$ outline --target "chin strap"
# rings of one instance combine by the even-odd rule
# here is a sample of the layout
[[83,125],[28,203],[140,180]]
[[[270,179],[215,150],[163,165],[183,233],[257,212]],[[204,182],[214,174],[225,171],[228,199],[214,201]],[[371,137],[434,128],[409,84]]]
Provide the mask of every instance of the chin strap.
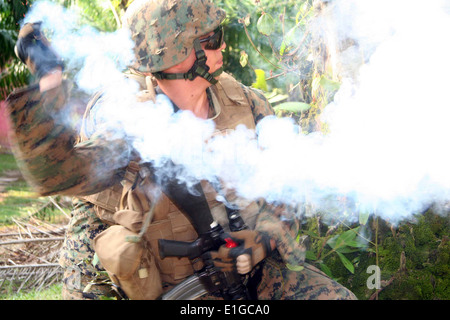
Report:
[[190,70],[185,73],[169,73],[159,72],[153,73],[154,77],[159,80],[165,79],[169,80],[182,79],[193,81],[197,76],[199,76],[205,79],[213,85],[217,83],[216,77],[220,75],[223,71],[222,67],[212,73],[209,73],[209,66],[206,65],[207,58],[203,49],[198,39],[194,40],[194,47],[196,58],[196,60]]

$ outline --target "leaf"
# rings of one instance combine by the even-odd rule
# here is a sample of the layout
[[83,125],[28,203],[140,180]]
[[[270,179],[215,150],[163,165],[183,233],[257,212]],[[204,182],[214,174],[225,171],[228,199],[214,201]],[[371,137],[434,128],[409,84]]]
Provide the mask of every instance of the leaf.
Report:
[[260,17],[257,22],[257,28],[260,33],[264,35],[268,36],[273,32],[274,26],[274,21],[273,17],[269,14],[267,13],[263,13]]
[[298,41],[298,36],[297,38],[296,33],[298,29],[298,25],[296,25],[288,31],[285,36],[285,39],[288,45],[290,45],[297,41]]
[[280,90],[276,88],[271,92],[268,92],[264,93],[265,96],[268,100],[278,95],[279,93],[278,91]]
[[357,248],[365,248],[367,247],[367,243],[363,243],[355,240],[351,241],[350,241],[346,244],[349,246]]
[[367,222],[370,214],[367,212],[360,212],[359,215],[359,221],[360,225],[365,225]]
[[251,21],[250,18],[250,14],[249,14],[244,18],[243,22],[244,21],[245,26],[249,26]]
[[303,270],[304,268],[304,266],[298,265],[295,266],[288,263],[287,262],[286,266],[288,269],[294,271],[299,272]]
[[313,261],[317,260],[316,254],[312,251],[308,250],[306,252],[306,259],[313,260]]
[[332,92],[338,90],[340,87],[340,83],[329,79],[323,75],[320,77],[319,84],[326,90]]
[[340,235],[336,235],[336,236],[331,237],[333,238],[328,239],[326,243],[333,249],[336,247],[336,243],[339,236]]
[[356,228],[348,230],[342,233],[339,238],[340,238],[341,242],[342,241],[346,244],[350,241],[354,240],[357,235],[357,233],[360,227],[356,227]]
[[315,238],[319,238],[319,235],[313,231],[311,230],[306,230],[305,233],[310,236]]
[[247,65],[248,61],[248,55],[245,51],[241,51],[240,59],[240,63],[242,67],[245,67]]
[[93,258],[92,261],[92,265],[97,266],[99,263],[100,262],[98,257],[97,254],[98,253],[95,253]]
[[298,26],[296,25],[288,31],[284,37],[282,42],[280,46],[280,55],[283,55],[285,52],[290,50],[290,49],[298,40],[296,36],[296,32],[298,28]]
[[100,296],[100,300],[117,300],[117,297],[113,297],[103,296],[104,295]]
[[352,263],[341,253],[337,251],[336,251],[341,261],[346,268],[353,274],[354,272],[354,267]]
[[[300,7],[300,8],[297,14],[296,15],[296,24],[299,24],[304,17],[308,12],[310,8],[309,5],[308,1],[305,1]],[[299,19],[301,15],[301,19],[299,21]]]
[[328,266],[322,263],[321,265],[320,263],[320,268],[325,274],[331,278],[333,277],[331,271]]
[[343,247],[336,249],[337,252],[342,253],[349,253],[358,252],[361,250],[357,248],[351,248],[350,246],[346,246],[344,247]]
[[331,248],[336,249],[344,245],[344,243],[341,237],[341,235],[337,235],[331,238],[326,242]]
[[339,235],[337,235],[329,239],[327,242],[328,245],[335,250],[342,247],[347,246],[354,240],[357,235],[357,231],[359,230],[359,227],[352,229],[346,231]]
[[265,91],[267,91],[267,85],[265,77],[265,73],[263,70],[259,69],[255,69],[256,78],[256,82],[252,84],[252,87],[258,89]]
[[284,100],[288,98],[290,96],[283,94],[278,94],[268,99],[269,103],[274,104]]
[[286,48],[286,40],[283,40],[281,44],[279,53],[281,56],[285,54],[284,53]]
[[274,107],[274,110],[277,111],[285,111],[289,112],[300,113],[306,111],[312,107],[309,104],[301,102],[284,102],[286,103],[282,103]]
[[270,92],[265,92],[264,94],[267,100],[268,98],[269,102],[273,99],[277,102],[278,99],[280,99],[280,97],[288,97],[288,95],[284,93],[282,89],[276,88],[275,88]]

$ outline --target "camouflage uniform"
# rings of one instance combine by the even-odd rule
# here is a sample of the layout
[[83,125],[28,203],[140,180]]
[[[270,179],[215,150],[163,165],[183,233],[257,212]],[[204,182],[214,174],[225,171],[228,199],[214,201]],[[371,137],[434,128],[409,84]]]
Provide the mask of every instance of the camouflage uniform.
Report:
[[[51,117],[44,111],[49,110],[58,110],[65,101],[55,97],[67,96],[63,86],[42,94],[33,86],[23,91],[14,92],[7,100],[15,130],[15,153],[19,164],[29,180],[41,194],[46,195],[58,193],[81,195],[99,191],[120,180],[123,166],[111,173],[103,172],[110,178],[109,183],[96,181],[86,176],[91,172],[91,164],[97,165],[101,160],[91,161],[91,155],[95,160],[110,153],[113,148],[101,138],[102,134],[94,133],[92,138],[74,147],[75,135],[68,139],[60,139],[72,134],[68,128],[55,124]],[[286,219],[287,211],[265,205],[260,211],[255,230],[268,231],[276,241],[278,247],[274,254],[262,263],[262,280],[258,287],[258,297],[264,299],[355,298],[350,292],[327,277],[323,273],[303,262],[305,249],[296,242],[299,225],[295,219]],[[108,227],[97,215],[93,205],[78,198],[69,224],[60,264],[66,269],[64,298],[98,298],[102,295],[109,295],[113,293],[110,286],[106,284],[107,278],[101,276],[102,267],[93,264],[94,254],[91,243],[95,236]],[[261,94],[246,87],[244,92],[249,94],[250,107],[255,121],[273,112]],[[305,265],[302,271],[290,271],[285,264],[293,266]],[[43,141],[40,134],[44,131],[48,138]],[[82,292],[89,283],[93,284],[87,292]],[[39,148],[43,149],[42,154],[36,152]],[[125,164],[126,159],[116,161]],[[81,149],[81,156],[75,153]],[[118,145],[123,150],[123,142]],[[281,221],[281,214],[285,219]],[[73,181],[70,185],[67,181]]]
[[[103,296],[113,296],[107,275],[102,276],[103,269],[100,265],[93,263],[94,253],[92,242],[94,238],[109,226],[104,223],[96,216],[93,204],[88,203],[75,197],[73,201],[74,209],[71,215],[71,219],[68,225],[64,243],[61,253],[59,263],[64,268],[63,289],[63,300],[97,299]],[[90,285],[89,291],[84,289]]]
[[[102,266],[95,260],[92,240],[109,226],[99,215],[99,209],[82,197],[95,194],[119,184],[124,177],[126,168],[133,158],[133,152],[126,141],[115,136],[112,128],[95,128],[81,141],[77,143],[77,133],[63,123],[58,122],[58,114],[63,112],[65,105],[70,101],[71,85],[65,80],[60,86],[42,93],[34,86],[13,92],[7,101],[13,126],[13,151],[25,177],[39,195],[64,194],[78,197],[74,202],[75,207],[68,228],[60,263],[65,268],[64,299],[98,299],[101,295],[110,296],[115,293],[103,271]],[[299,228],[299,223],[292,212],[282,207],[274,207],[262,201],[259,205],[259,211],[254,228],[269,235],[276,243],[276,250],[258,266],[262,277],[257,287],[258,299],[354,299],[354,295],[316,269],[304,262],[306,248],[296,240]],[[190,2],[165,1],[166,8],[156,13],[152,5],[141,11],[130,27],[137,44],[136,55],[141,58],[134,68],[141,72],[158,72],[162,66],[166,68],[183,60],[178,54],[188,56],[194,46],[197,56],[198,48],[191,42],[214,29],[226,15],[206,0],[194,0]],[[251,114],[255,124],[265,116],[273,115],[273,111],[262,93],[239,84],[243,97],[238,100]],[[171,39],[182,40],[183,45],[174,51],[161,49],[174,47],[174,43],[160,43]],[[153,26],[164,28],[156,34],[156,39],[150,40],[155,34],[147,29],[146,20]],[[189,23],[185,20],[198,22],[186,36],[182,29]],[[160,20],[151,18],[154,13],[175,25],[164,25]],[[288,270],[287,265],[305,267],[300,271]],[[207,11],[198,11],[197,5],[206,6]],[[206,20],[191,19],[196,15],[202,15]],[[158,47],[147,47],[150,42],[158,42]],[[221,77],[233,82],[224,73]],[[205,75],[201,68],[195,71]],[[184,10],[175,11],[178,6]],[[160,37],[163,30],[166,36]],[[87,123],[93,119],[85,118]],[[167,284],[167,288],[174,284]]]

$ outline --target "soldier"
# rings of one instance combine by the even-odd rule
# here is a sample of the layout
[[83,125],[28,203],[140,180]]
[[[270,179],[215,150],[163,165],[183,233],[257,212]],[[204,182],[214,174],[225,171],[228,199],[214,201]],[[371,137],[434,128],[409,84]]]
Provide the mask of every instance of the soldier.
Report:
[[[39,79],[39,83],[11,93],[7,101],[13,126],[14,153],[25,177],[40,195],[62,194],[75,196],[72,217],[69,223],[60,262],[65,271],[63,286],[63,299],[98,299],[104,296],[119,296],[134,299],[155,299],[194,273],[194,269],[188,258],[160,257],[157,239],[192,241],[199,235],[174,201],[163,192],[157,199],[150,190],[160,189],[126,139],[114,138],[114,128],[100,127],[94,111],[104,103],[100,94],[96,95],[87,106],[80,135],[59,122],[51,115],[63,109],[70,99],[70,82],[62,78],[62,64],[41,33],[38,23],[24,25],[19,35],[16,52],[20,58]],[[242,123],[252,130],[263,117],[274,114],[272,108],[261,92],[243,85],[222,71],[222,51],[225,47],[222,24],[226,13],[208,0],[151,0],[134,2],[127,11],[125,25],[130,30],[135,46],[136,60],[130,68],[133,77],[139,78],[148,99],[153,99],[152,90],[165,95],[173,102],[175,110],[189,110],[200,119],[214,119],[218,134],[225,134]],[[305,246],[297,240],[299,222],[292,211],[283,206],[270,205],[263,200],[250,202],[235,196],[228,190],[227,196],[239,209],[248,229],[229,233],[238,243],[238,251],[223,247],[209,256],[213,264],[223,271],[236,269],[241,274],[248,274],[248,285],[253,298],[264,299],[356,299],[351,292],[305,262]],[[217,191],[208,181],[202,181],[201,185],[214,219],[229,231],[226,209],[223,203],[217,201]],[[155,89],[144,80],[150,76],[154,78]],[[214,294],[204,294],[203,299],[215,298]],[[288,269],[287,265],[297,266],[296,271]]]

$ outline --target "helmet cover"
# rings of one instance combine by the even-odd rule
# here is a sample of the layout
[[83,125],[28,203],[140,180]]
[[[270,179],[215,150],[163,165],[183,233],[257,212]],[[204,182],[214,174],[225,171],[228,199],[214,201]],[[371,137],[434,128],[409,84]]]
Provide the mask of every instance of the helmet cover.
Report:
[[209,0],[135,0],[128,9],[124,17],[124,26],[130,30],[132,39],[135,44],[134,50],[136,59],[130,67],[140,72],[148,72],[152,73],[165,70],[185,60],[191,52],[194,46],[194,40],[216,29],[226,17],[226,13]]

